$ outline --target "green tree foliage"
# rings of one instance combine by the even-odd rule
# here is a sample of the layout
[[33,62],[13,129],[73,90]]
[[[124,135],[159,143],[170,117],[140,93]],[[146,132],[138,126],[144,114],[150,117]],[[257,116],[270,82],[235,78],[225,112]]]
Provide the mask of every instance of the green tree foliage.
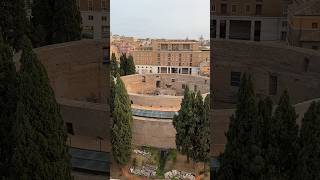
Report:
[[131,105],[129,97],[124,84],[118,75],[114,89],[115,96],[114,94],[113,113],[113,124],[111,132],[111,136],[112,150],[113,156],[116,162],[121,165],[125,165],[129,162],[131,157],[132,141],[132,123],[133,119],[132,118]]
[[210,133],[209,120],[210,106],[210,102],[209,95],[206,96],[205,101],[203,101],[200,91],[198,91],[194,104],[194,108],[193,110],[195,118],[194,117],[195,123],[195,130],[194,135],[192,139],[192,146],[193,144],[192,153],[192,157],[193,161],[198,162],[205,162],[207,161],[209,157],[210,146]]
[[22,47],[22,41],[21,41],[24,34],[26,33],[27,29],[27,21],[24,6],[25,1],[23,0],[2,0],[0,3],[0,32],[3,33],[3,37],[4,41],[10,45],[16,50],[20,50]]
[[133,58],[130,54],[127,60],[127,70],[126,75],[136,74],[134,73],[136,73],[135,68],[135,66]]
[[118,64],[116,57],[114,53],[112,53],[111,62],[111,74],[113,77],[117,77],[118,74],[120,74]]
[[8,177],[10,160],[12,155],[13,148],[12,143],[13,128],[13,123],[15,119],[16,103],[16,71],[15,66],[13,62],[12,55],[13,57],[12,49],[7,45],[3,41],[0,33],[0,180],[4,177]]
[[43,43],[48,44],[52,44],[65,42],[77,40],[81,39],[81,18],[79,9],[76,0],[34,0],[33,5],[32,12],[33,14],[32,23],[34,30],[33,42],[37,46],[43,45]]
[[120,75],[123,76],[134,74],[135,74],[135,66],[133,58],[131,55],[128,57],[124,54],[122,54],[120,58]]
[[270,164],[268,176],[274,179],[280,179],[278,180],[287,179],[292,179],[297,163],[297,152],[299,147],[298,144],[298,127],[296,121],[297,115],[293,106],[291,105],[289,95],[286,90],[280,98],[279,102],[274,114],[272,122],[271,134],[269,138],[270,142],[268,152],[268,164]]
[[219,159],[221,164],[218,174],[220,180],[229,180],[244,179],[248,180],[253,179],[261,179],[262,172],[264,165],[264,159],[262,155],[262,150],[260,141],[261,133],[261,128],[258,126],[261,126],[261,119],[258,115],[258,113],[252,81],[250,75],[248,78],[246,74],[242,77],[240,87],[238,93],[238,101],[236,110],[235,114],[230,119],[229,129],[226,135],[228,141],[226,145],[224,153],[220,155]]
[[302,123],[300,132],[300,136],[299,138],[301,147],[298,156],[298,164],[296,169],[295,178],[293,179],[300,180],[306,180],[310,179],[315,180],[319,180],[320,178],[320,121],[320,104],[313,102],[310,106],[306,113],[304,114],[304,118],[302,119]]
[[31,42],[25,37],[23,51],[20,62],[21,62],[20,70],[18,76],[18,96],[17,115],[14,128],[15,136],[14,140],[15,144],[15,149],[13,157],[13,169],[14,179],[43,179],[52,178],[66,180],[71,178],[69,157],[66,144],[67,136],[60,113],[59,105],[57,103],[55,99],[54,93],[49,84],[48,76],[44,67],[40,62],[31,47]]
[[192,152],[192,136],[194,133],[195,127],[195,123],[193,111],[194,95],[194,93],[190,92],[188,87],[186,87],[184,91],[184,95],[183,99],[181,103],[181,107],[178,113],[178,115],[173,116],[173,124],[176,130],[176,146],[178,151],[183,154],[187,156],[188,162]]

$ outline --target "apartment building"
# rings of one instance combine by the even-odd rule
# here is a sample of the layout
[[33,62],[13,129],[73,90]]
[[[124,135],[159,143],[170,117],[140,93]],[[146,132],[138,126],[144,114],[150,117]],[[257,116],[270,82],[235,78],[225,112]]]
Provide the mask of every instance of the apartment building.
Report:
[[211,4],[211,25],[212,37],[215,39],[235,39],[239,40],[262,41],[277,41],[281,40],[285,41],[287,37],[287,12],[288,6],[291,2],[291,0],[214,0]]
[[98,39],[100,39],[109,38],[110,34],[109,33],[109,26],[110,18],[109,14],[110,6],[110,1],[108,0],[77,0],[82,19],[83,36],[87,38]]
[[320,0],[311,0],[307,1],[303,0],[296,0],[293,4],[289,6],[288,17],[288,27],[289,25],[288,41],[290,45],[318,50],[320,50]]
[[147,46],[141,46],[136,48],[132,53],[136,67],[137,72],[141,74],[150,73],[171,73],[184,74],[199,75],[200,67],[201,62],[210,60],[210,49],[202,49],[198,41],[190,40],[152,40],[151,45]]

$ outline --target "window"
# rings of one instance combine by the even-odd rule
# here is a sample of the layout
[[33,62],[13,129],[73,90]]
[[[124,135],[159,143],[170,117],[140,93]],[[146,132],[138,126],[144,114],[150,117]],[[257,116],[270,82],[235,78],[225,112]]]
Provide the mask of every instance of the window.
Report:
[[146,82],[146,77],[144,76],[142,76],[142,82]]
[[287,27],[287,21],[282,21],[282,27],[285,28]]
[[101,9],[103,10],[107,10],[107,0],[101,0]]
[[309,67],[310,61],[308,58],[305,58],[304,61],[304,71],[307,72]]
[[250,12],[250,5],[246,5],[246,11],[247,13]]
[[240,85],[241,76],[241,72],[231,72],[231,74],[230,85],[233,86],[239,87]]
[[262,13],[262,5],[260,4],[256,4],[256,15],[261,15]]
[[221,14],[227,14],[227,4],[221,4]]
[[93,20],[93,16],[91,15],[89,15],[88,18],[88,20]]
[[68,134],[74,135],[74,132],[72,123],[66,123],[67,131]]
[[175,79],[173,78],[172,77],[171,82],[175,82]]
[[93,0],[88,0],[88,9],[89,11],[93,11]]
[[185,89],[186,88],[186,84],[182,84],[182,89]]
[[277,93],[277,76],[273,75],[270,75],[269,80],[269,95],[276,95]]
[[160,88],[160,85],[161,81],[156,81],[156,87],[159,88]]
[[284,41],[286,40],[287,36],[287,32],[286,31],[282,31],[281,34],[281,40]]
[[237,6],[236,5],[232,5],[232,11],[234,14],[237,10]]
[[317,29],[318,27],[318,23],[312,23],[312,29]]
[[103,21],[107,21],[107,17],[106,16],[102,16],[101,19]]

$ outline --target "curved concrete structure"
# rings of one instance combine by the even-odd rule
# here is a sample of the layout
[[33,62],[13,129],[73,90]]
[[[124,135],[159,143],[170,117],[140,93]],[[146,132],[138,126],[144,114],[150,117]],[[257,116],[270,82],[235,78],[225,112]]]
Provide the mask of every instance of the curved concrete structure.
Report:
[[256,42],[232,41],[214,41],[212,46],[213,66],[210,67],[213,69],[211,84],[211,89],[214,96],[211,106],[214,105],[211,111],[210,121],[211,131],[211,152],[212,156],[218,156],[224,149],[226,142],[225,134],[228,130],[230,120],[230,116],[234,113],[235,109],[238,87],[233,85],[232,81],[235,73],[248,73],[252,75],[255,91],[259,97],[270,96],[276,104],[280,96],[286,88],[289,92],[291,101],[299,115],[297,122],[299,124],[305,112],[312,101],[320,97],[320,52],[312,50],[286,46],[278,43]]
[[209,93],[209,78],[205,77],[197,76],[173,74],[152,74],[140,75],[136,74],[134,75],[121,77],[126,86],[130,98],[132,103],[133,119],[133,144],[142,146],[146,145],[161,148],[175,148],[175,138],[176,132],[173,126],[172,121],[173,116],[179,111],[181,102],[183,98],[184,87],[187,86],[192,90],[199,90],[204,97]]

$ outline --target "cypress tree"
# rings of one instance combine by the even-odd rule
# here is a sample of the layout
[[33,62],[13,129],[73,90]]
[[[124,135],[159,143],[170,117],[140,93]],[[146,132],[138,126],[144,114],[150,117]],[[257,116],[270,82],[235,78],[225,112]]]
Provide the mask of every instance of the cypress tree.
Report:
[[27,29],[27,23],[26,14],[24,6],[25,1],[23,0],[2,0],[0,3],[0,30],[2,34],[3,32],[3,37],[4,41],[10,45],[16,50],[20,50],[22,47],[22,41],[21,41],[24,34],[26,33]]
[[272,121],[272,125],[268,155],[270,170],[268,176],[278,180],[287,179],[292,179],[295,169],[296,165],[298,144],[298,127],[296,121],[297,115],[294,108],[290,103],[289,93],[285,91],[280,98],[279,102],[274,114]]
[[133,118],[132,120],[131,104],[124,84],[118,75],[117,80],[115,87],[114,105],[113,110],[113,124],[111,132],[112,153],[115,160],[119,165],[125,165],[129,162],[131,157],[132,143],[132,124]]
[[119,74],[119,70],[118,63],[116,57],[114,53],[112,53],[111,62],[111,75],[115,77],[117,77],[117,74]]
[[269,96],[268,97],[264,99],[260,99],[258,103],[258,110],[259,118],[261,118],[261,137],[260,135],[261,142],[261,146],[265,163],[265,165],[263,169],[262,174],[263,179],[272,179],[272,175],[270,175],[270,173],[273,168],[273,166],[269,159],[268,155],[269,147],[271,143],[270,138],[272,130],[274,127],[272,119],[272,113],[273,103]]
[[15,139],[15,149],[13,157],[14,171],[14,179],[43,179],[52,178],[66,180],[71,178],[69,157],[66,144],[67,135],[60,112],[59,106],[55,99],[54,93],[49,84],[48,76],[44,67],[40,62],[31,47],[31,42],[26,38],[24,38],[24,43],[23,52],[20,60],[21,64],[18,76],[18,97],[17,116],[15,126],[15,130],[16,134]]
[[127,66],[126,70],[127,68],[126,75],[131,75],[136,73],[135,68],[135,66],[134,61],[132,56],[130,55],[127,60],[127,64],[126,62]]
[[10,166],[9,166],[12,154],[13,148],[12,143],[13,127],[13,123],[15,118],[16,104],[16,71],[14,63],[12,58],[13,54],[12,49],[7,45],[3,43],[2,37],[0,32],[0,180],[4,177],[9,177]]
[[120,74],[121,76],[125,76],[127,71],[127,58],[125,54],[122,54],[120,57]]
[[173,124],[176,130],[176,146],[178,151],[183,154],[187,156],[187,160],[189,163],[189,159],[191,156],[192,150],[193,144],[192,146],[193,137],[190,135],[194,135],[195,126],[195,121],[193,111],[193,106],[195,98],[194,96],[195,96],[193,92],[190,92],[188,87],[186,87],[184,91],[184,96],[181,103],[181,107],[178,113],[178,115],[173,116]]
[[81,39],[81,18],[79,9],[77,4],[75,0],[34,0],[32,9],[33,17],[32,22],[36,32],[40,33],[35,35],[33,39],[43,40],[44,38],[46,44],[52,44],[65,42],[77,40]]
[[261,130],[259,126],[261,120],[258,116],[253,85],[250,77],[246,78],[248,77],[245,73],[243,77],[242,76],[240,87],[238,93],[238,99],[237,108],[235,114],[230,119],[229,129],[226,135],[228,141],[226,145],[224,153],[220,155],[219,159],[221,166],[218,173],[219,179],[225,180],[248,179],[260,179],[262,170],[264,166],[264,160],[262,154],[261,146],[259,137],[261,137]]
[[298,156],[298,164],[296,170],[295,178],[293,179],[300,180],[310,180],[308,179],[316,180],[320,180],[320,104],[313,102],[310,106],[306,113],[304,114],[304,118],[302,119],[302,123],[300,133],[300,139],[299,137],[301,147]]
[[209,118],[210,108],[209,104],[210,102],[209,95],[207,95],[204,102],[203,102],[201,94],[199,90],[196,96],[194,113],[195,117],[195,132],[193,136],[193,141],[192,146],[193,144],[192,153],[192,158],[194,162],[202,162],[206,163],[209,158],[210,144],[210,139]]

